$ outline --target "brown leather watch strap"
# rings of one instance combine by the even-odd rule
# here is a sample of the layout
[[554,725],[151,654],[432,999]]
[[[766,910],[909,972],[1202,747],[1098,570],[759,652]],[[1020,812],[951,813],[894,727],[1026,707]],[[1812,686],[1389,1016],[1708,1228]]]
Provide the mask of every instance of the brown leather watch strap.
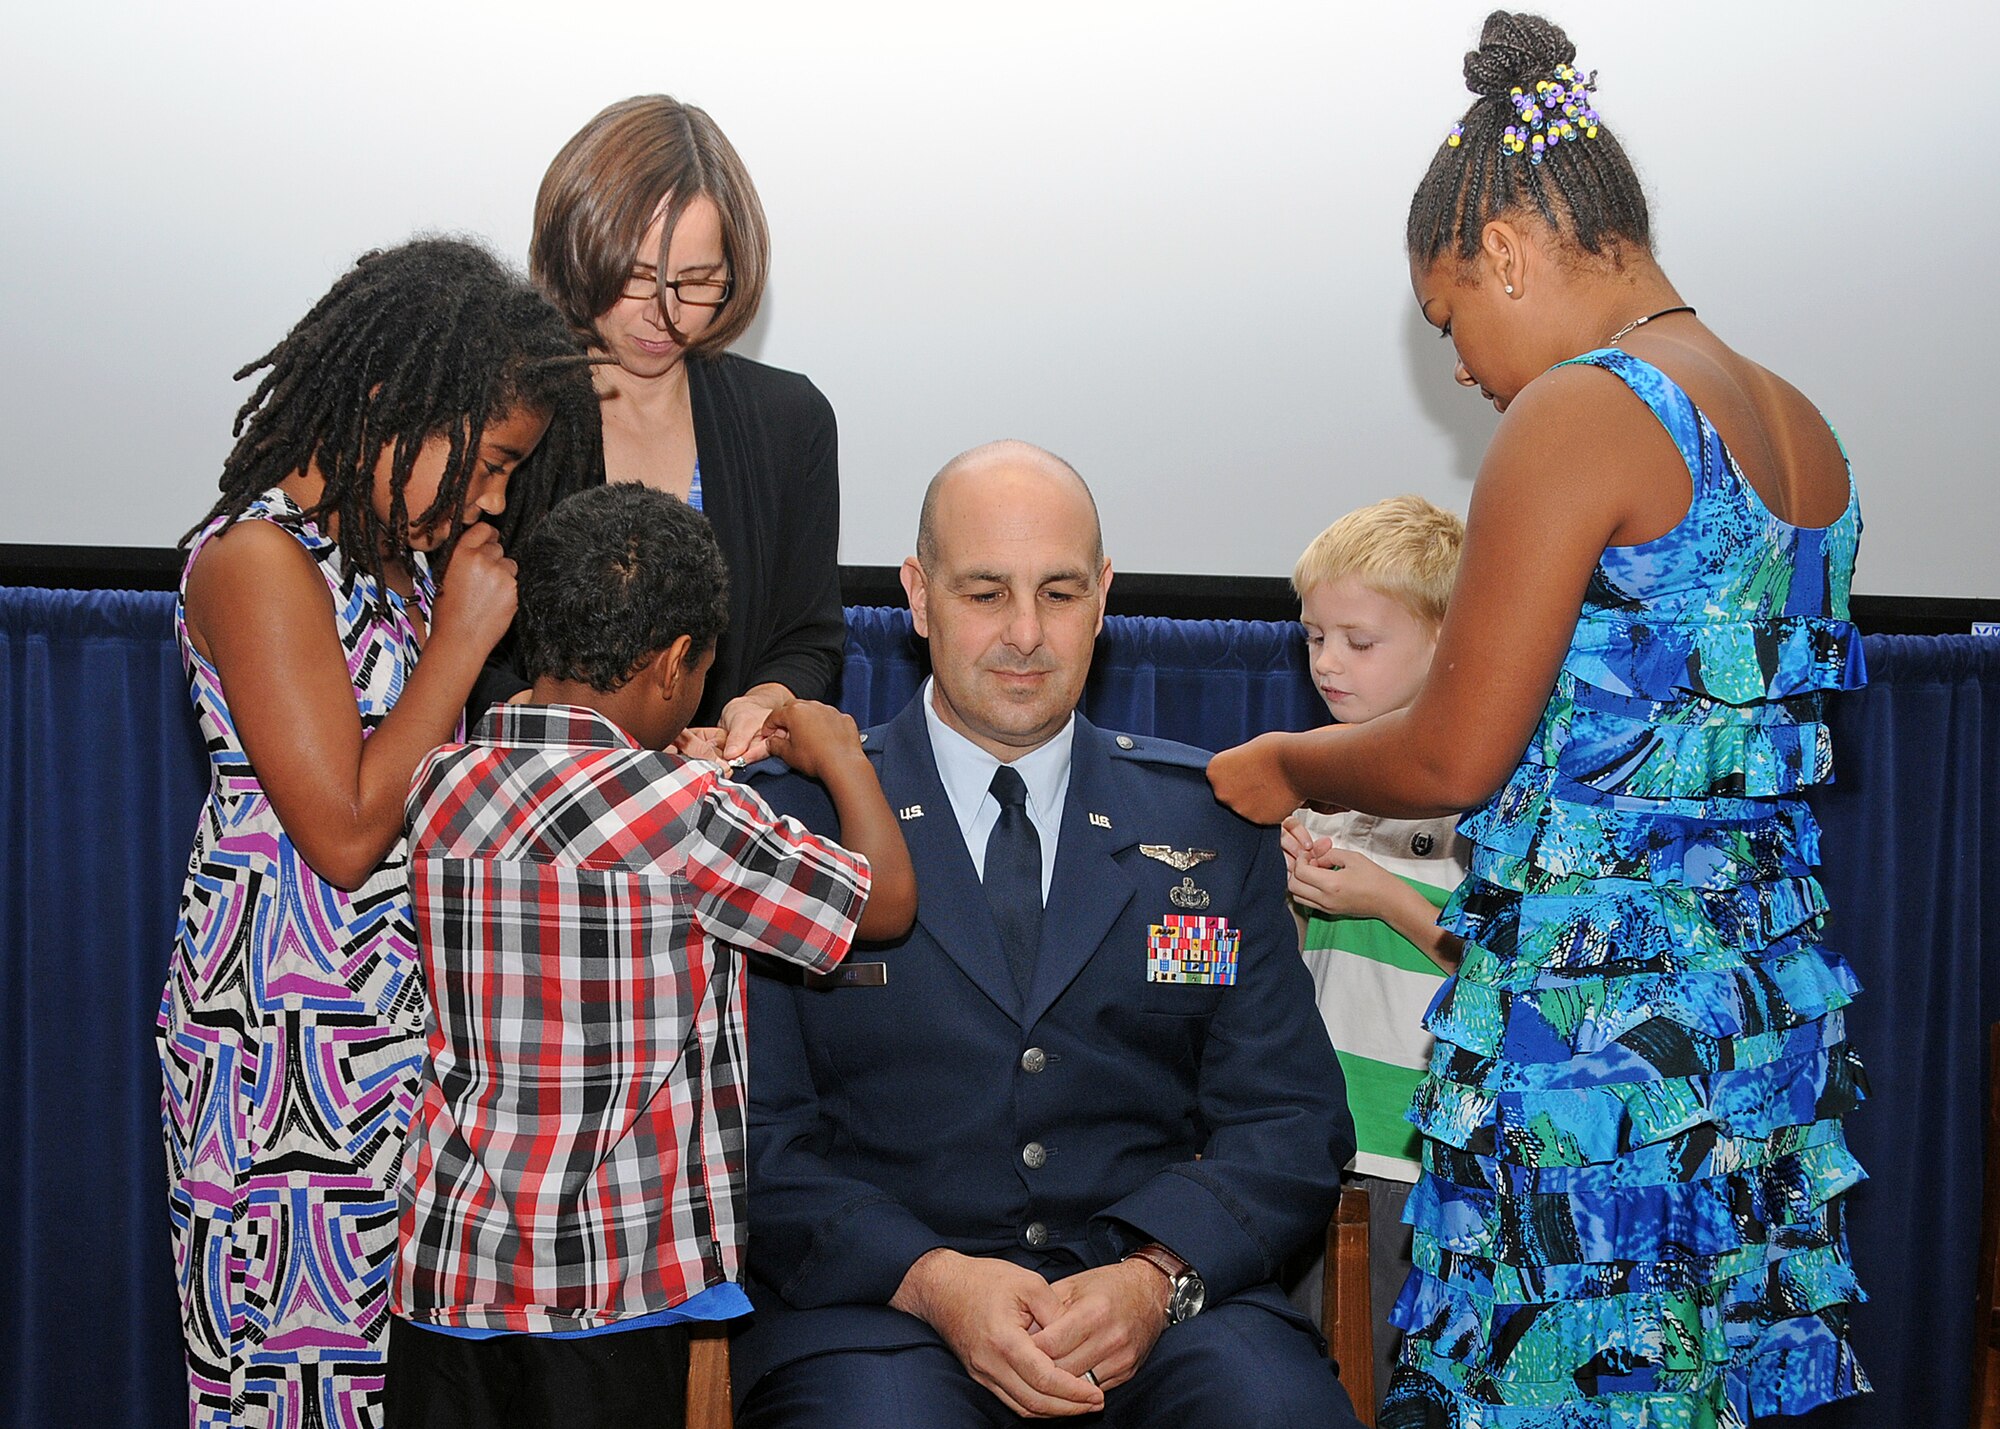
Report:
[[1143,1261],[1159,1271],[1168,1281],[1170,1298],[1172,1289],[1189,1268],[1188,1264],[1166,1247],[1153,1241],[1132,1251],[1122,1258],[1128,1261],[1136,1259]]

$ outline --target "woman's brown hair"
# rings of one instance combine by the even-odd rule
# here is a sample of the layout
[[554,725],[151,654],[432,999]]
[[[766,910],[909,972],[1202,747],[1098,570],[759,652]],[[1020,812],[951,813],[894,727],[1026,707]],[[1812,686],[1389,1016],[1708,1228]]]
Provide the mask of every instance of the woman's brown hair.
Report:
[[761,305],[769,264],[768,230],[761,202],[738,153],[706,112],[662,94],[627,99],[607,106],[566,143],[546,171],[536,198],[530,253],[531,275],[576,329],[595,338],[595,320],[619,300],[642,239],[664,196],[667,200],[660,249],[651,259],[664,279],[668,249],[681,216],[697,197],[707,197],[718,209],[732,292],[709,328],[689,343],[666,316],[665,290],[661,289],[662,320],[689,351],[720,352],[748,328]]

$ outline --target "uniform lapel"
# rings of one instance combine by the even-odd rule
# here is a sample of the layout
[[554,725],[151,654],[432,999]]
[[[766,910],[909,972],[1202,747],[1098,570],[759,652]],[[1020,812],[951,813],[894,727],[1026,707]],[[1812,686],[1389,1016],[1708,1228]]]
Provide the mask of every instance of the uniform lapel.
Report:
[[[1138,827],[1116,791],[1109,751],[1109,738],[1077,715],[1070,778],[1034,981],[1022,1018],[1022,1026],[1032,1026],[1062,994],[1098,949],[1137,890],[1114,855],[1138,840]],[[1132,950],[1133,979],[1143,976],[1143,947]]]
[[988,903],[938,773],[921,704],[922,690],[887,727],[880,778],[887,798],[901,816],[919,808],[922,814],[899,821],[918,879],[918,923],[977,987],[1010,1017],[1019,1018],[1020,997]]

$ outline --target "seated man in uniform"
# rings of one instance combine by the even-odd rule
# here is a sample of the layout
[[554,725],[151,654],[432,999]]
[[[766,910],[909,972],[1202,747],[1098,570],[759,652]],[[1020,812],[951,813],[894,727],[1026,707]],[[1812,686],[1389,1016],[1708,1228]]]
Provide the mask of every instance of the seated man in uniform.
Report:
[[[1278,839],[1213,803],[1201,750],[1098,730],[1076,713],[1112,578],[1090,493],[1067,463],[1012,441],[977,449],[948,463],[926,493],[915,555],[902,569],[916,630],[929,640],[934,676],[900,716],[863,737],[915,862],[918,923],[899,943],[858,947],[837,974],[787,980],[780,969],[750,980],[750,1287],[757,1317],[733,1349],[740,1426],[900,1426],[947,1429],[1080,1414],[1113,1426],[1353,1426],[1357,1421],[1316,1334],[1272,1282],[1282,1260],[1323,1229],[1354,1142],[1340,1074],[1297,951]],[[774,806],[828,835],[839,832],[818,785],[781,775],[759,785]]]

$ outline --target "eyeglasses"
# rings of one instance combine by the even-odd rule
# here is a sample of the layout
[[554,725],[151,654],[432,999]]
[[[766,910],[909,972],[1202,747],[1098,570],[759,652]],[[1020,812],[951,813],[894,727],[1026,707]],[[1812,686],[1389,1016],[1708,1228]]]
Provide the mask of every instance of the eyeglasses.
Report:
[[628,277],[622,289],[623,298],[655,302],[661,289],[671,290],[680,305],[687,307],[718,308],[725,304],[733,291],[733,280],[709,278],[670,280],[661,281],[650,275],[635,273]]

